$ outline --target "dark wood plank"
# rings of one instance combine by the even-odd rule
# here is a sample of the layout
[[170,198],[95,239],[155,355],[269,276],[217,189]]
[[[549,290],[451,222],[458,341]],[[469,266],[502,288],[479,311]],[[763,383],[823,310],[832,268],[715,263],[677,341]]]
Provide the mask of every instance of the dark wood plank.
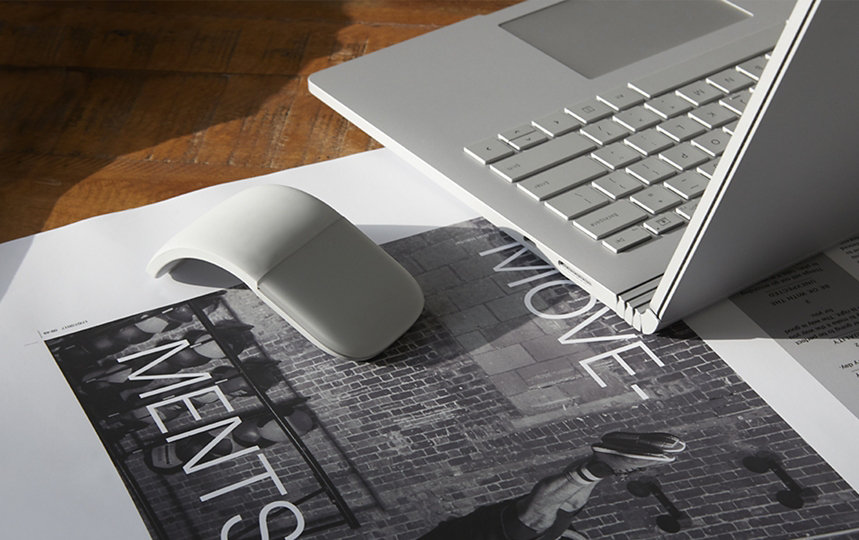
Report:
[[515,2],[506,0],[408,2],[375,0],[347,2],[318,0],[275,2],[0,2],[0,99],[3,104],[0,125],[0,241],[6,241],[104,213],[139,206],[210,185],[330,159],[378,147],[377,143],[308,94],[306,80],[310,73],[477,14],[494,11]]

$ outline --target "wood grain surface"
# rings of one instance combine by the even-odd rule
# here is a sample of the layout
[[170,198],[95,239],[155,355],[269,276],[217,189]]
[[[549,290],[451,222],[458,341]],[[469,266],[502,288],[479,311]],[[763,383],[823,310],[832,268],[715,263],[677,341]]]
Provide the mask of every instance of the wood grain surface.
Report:
[[512,0],[318,1],[270,2],[1,2],[0,10],[0,242],[18,238],[100,214],[139,206],[214,184],[259,175],[377,148],[378,144],[313,97],[307,90],[307,75],[324,68],[478,14],[491,12],[516,2]]

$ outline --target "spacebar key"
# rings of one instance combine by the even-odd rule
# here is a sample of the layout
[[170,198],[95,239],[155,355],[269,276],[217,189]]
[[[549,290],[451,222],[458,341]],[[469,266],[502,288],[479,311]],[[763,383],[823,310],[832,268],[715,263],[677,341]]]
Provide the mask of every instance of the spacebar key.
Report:
[[490,168],[496,173],[511,182],[515,182],[554,166],[584,154],[594,149],[595,145],[592,141],[576,133],[572,133],[557,138],[492,164]]

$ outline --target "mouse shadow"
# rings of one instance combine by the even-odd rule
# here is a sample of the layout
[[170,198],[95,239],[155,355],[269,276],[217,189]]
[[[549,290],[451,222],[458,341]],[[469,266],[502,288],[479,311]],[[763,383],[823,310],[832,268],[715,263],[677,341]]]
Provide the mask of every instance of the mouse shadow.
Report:
[[196,259],[182,259],[168,271],[169,277],[178,282],[195,286],[208,287],[220,289],[228,289],[246,285],[238,277],[219,266],[208,262]]

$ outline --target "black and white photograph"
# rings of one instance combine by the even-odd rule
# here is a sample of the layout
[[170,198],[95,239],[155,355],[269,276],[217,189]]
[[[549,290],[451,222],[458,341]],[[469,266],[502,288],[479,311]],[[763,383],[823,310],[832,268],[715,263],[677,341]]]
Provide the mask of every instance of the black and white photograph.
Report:
[[835,534],[859,527],[859,497],[810,447],[683,322],[655,335],[640,335],[609,310],[487,222],[479,219],[397,240],[383,247],[418,280],[427,302],[416,324],[378,357],[360,362],[335,358],[316,348],[244,287],[235,287],[47,341],[48,347],[114,463],[149,530],[154,538],[476,539],[527,538],[780,538]]

